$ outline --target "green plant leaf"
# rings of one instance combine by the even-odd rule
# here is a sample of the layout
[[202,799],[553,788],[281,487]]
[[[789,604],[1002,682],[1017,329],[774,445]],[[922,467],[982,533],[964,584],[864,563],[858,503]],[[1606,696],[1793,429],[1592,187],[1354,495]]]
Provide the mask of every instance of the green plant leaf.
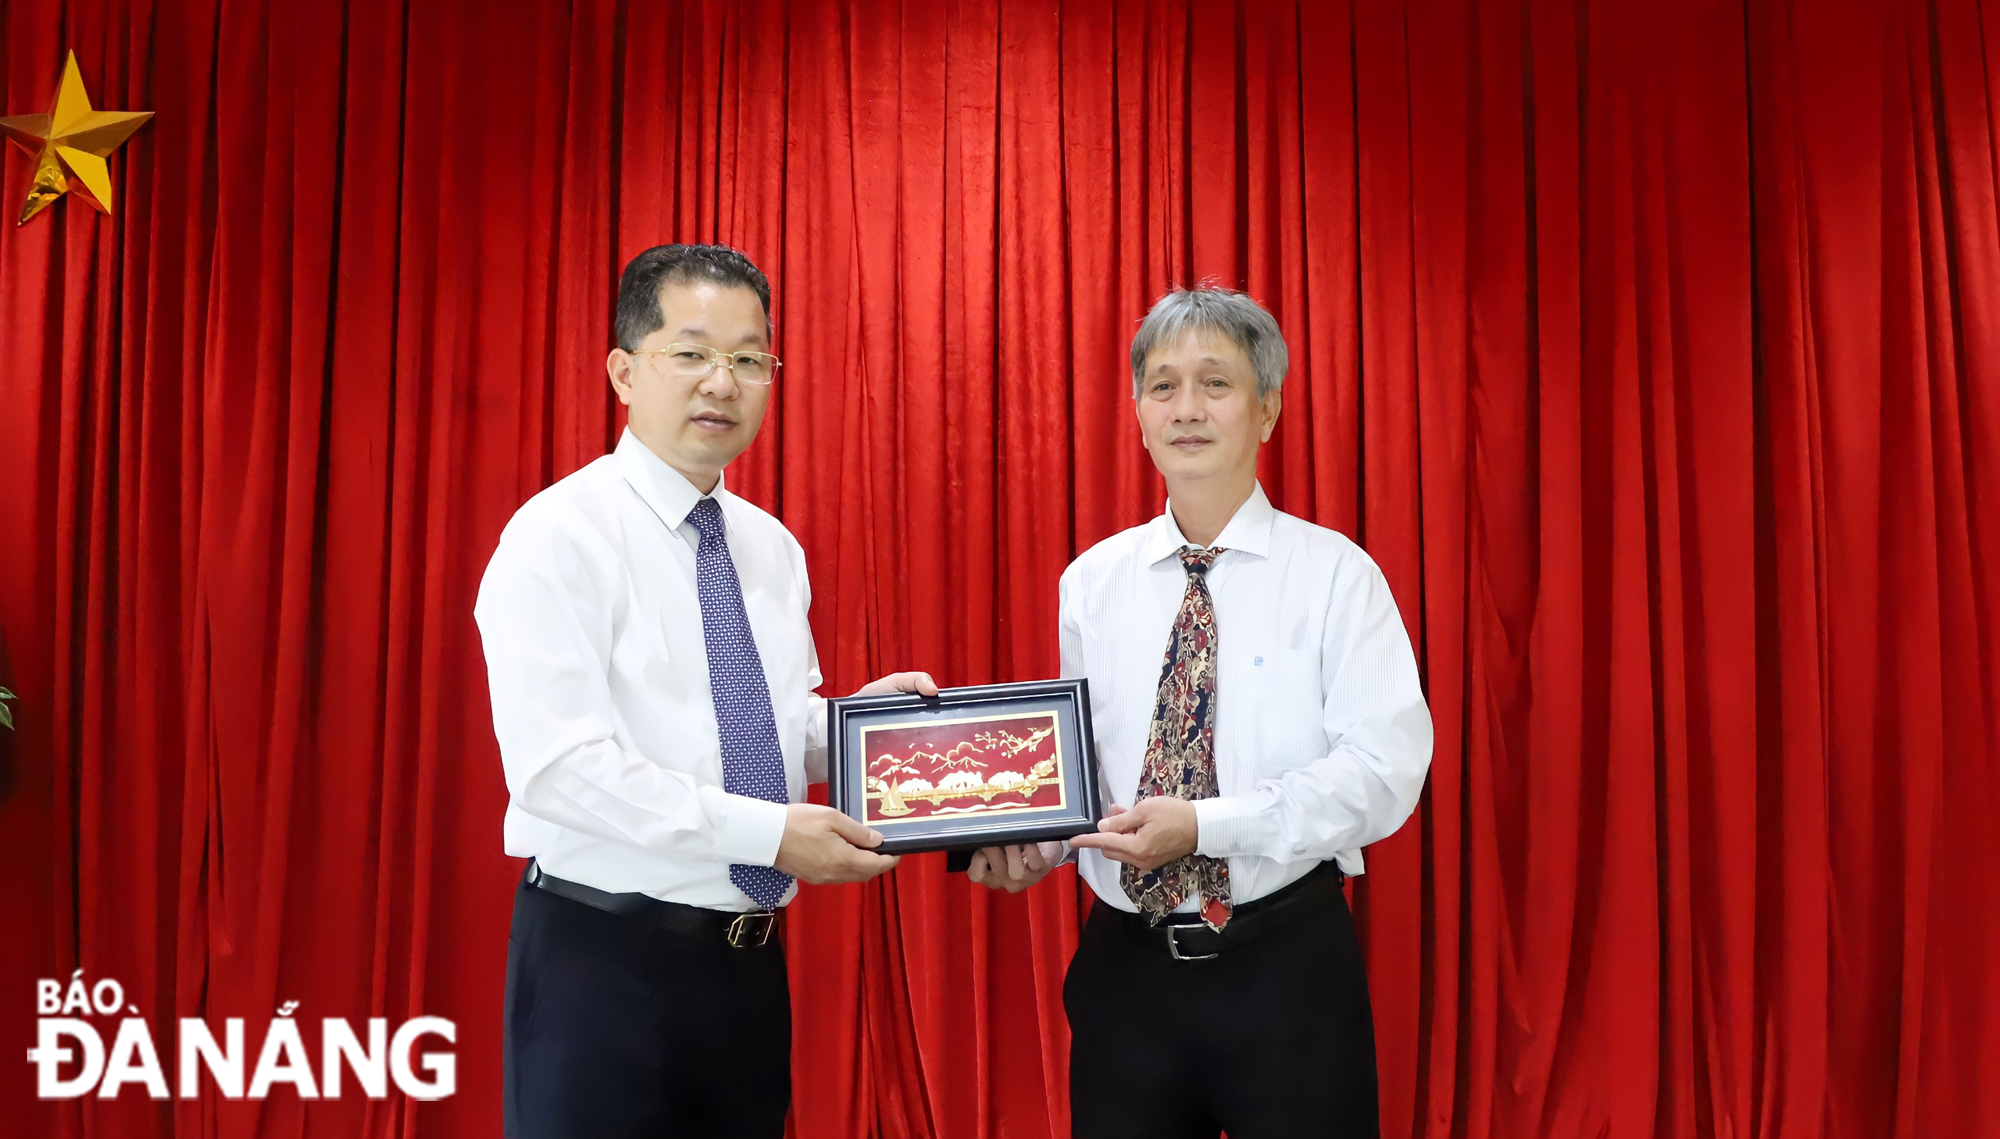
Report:
[[11,711],[4,703],[0,703],[0,725],[12,730],[14,726]]

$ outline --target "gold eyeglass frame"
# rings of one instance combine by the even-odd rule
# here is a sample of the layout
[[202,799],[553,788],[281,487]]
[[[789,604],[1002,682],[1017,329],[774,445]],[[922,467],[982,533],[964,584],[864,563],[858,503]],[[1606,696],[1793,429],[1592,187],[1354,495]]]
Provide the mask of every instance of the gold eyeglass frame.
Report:
[[[709,362],[708,370],[698,374],[682,374],[686,378],[707,379],[718,368],[728,368],[734,378],[741,382],[765,387],[774,383],[783,362],[771,353],[752,351],[732,352],[726,353],[706,345],[690,342],[675,342],[656,349],[627,350],[629,355],[636,357],[664,356],[691,350],[703,355]],[[735,373],[734,357],[739,355],[762,357],[769,362],[769,377],[758,381]]]

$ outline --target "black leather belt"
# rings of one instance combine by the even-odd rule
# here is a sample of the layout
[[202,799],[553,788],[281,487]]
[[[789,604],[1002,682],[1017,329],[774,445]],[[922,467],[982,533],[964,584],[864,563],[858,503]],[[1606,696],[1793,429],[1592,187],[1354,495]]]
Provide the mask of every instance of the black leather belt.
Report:
[[1231,917],[1221,931],[1211,930],[1198,913],[1174,913],[1155,927],[1141,914],[1121,910],[1098,899],[1094,908],[1115,921],[1116,927],[1125,935],[1163,949],[1175,960],[1190,961],[1210,960],[1291,925],[1311,912],[1315,904],[1323,905],[1338,899],[1344,875],[1332,861],[1324,862],[1298,880],[1265,897],[1232,907]]
[[524,880],[528,886],[610,913],[643,922],[652,927],[688,936],[718,938],[735,948],[757,948],[768,944],[778,921],[778,911],[729,912],[664,901],[641,893],[613,893],[546,874],[531,860]]

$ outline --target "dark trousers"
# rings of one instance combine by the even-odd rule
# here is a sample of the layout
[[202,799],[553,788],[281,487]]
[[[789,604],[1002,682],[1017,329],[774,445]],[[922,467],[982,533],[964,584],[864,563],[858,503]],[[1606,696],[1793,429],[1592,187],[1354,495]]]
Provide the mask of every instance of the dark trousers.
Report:
[[1379,1129],[1373,1030],[1360,947],[1336,874],[1318,872],[1297,886],[1308,893],[1261,937],[1205,961],[1175,961],[1160,935],[1098,904],[1087,922],[1065,982],[1064,999],[1072,1031],[1071,1089],[1074,1139],[1213,1139],[1225,1129],[1230,1139],[1375,1138]]
[[790,1008],[784,955],[776,938],[762,948],[732,948],[723,941],[661,930],[522,883],[515,900],[506,981],[503,1050],[504,1128],[507,1139],[781,1138],[790,1099]]

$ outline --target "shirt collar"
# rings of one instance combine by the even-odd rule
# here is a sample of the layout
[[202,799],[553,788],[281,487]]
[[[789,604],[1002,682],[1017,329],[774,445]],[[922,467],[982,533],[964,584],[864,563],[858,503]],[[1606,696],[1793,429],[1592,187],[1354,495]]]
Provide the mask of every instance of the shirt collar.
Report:
[[[703,496],[687,478],[662,460],[627,428],[614,449],[614,462],[622,476],[670,529],[678,529]],[[720,501],[727,497],[721,477],[711,495]]]
[[[1271,534],[1276,513],[1259,482],[1254,485],[1252,494],[1236,511],[1213,544],[1217,548],[1237,551],[1262,558],[1269,556]],[[1169,498],[1166,510],[1155,519],[1147,536],[1143,552],[1146,564],[1151,565],[1175,554],[1183,545],[1195,545],[1184,536],[1173,515]]]

